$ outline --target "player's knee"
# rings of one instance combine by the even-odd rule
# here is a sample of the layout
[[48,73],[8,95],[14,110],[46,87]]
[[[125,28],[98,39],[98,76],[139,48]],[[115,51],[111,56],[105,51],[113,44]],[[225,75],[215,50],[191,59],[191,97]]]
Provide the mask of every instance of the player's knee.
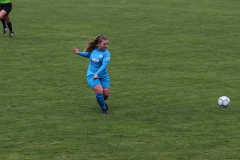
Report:
[[103,89],[101,85],[98,85],[93,88],[93,89],[95,93],[102,93],[103,91]]
[[0,11],[0,19],[3,19],[5,15],[5,13],[2,9],[2,11]]
[[106,101],[108,99],[110,90],[105,88],[104,90],[103,88],[104,98]]
[[10,21],[10,17],[7,15],[4,17],[7,23],[8,23],[12,22]]

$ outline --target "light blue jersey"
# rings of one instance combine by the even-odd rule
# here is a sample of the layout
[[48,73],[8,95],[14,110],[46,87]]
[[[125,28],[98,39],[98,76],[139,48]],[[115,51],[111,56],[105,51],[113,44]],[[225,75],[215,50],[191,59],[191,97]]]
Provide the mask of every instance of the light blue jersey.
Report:
[[87,77],[92,76],[96,74],[98,75],[98,78],[103,78],[108,77],[108,73],[107,69],[106,69],[110,61],[110,52],[107,50],[99,50],[97,46],[95,49],[90,52],[80,52],[77,54],[86,58],[89,58],[90,60],[87,73]]

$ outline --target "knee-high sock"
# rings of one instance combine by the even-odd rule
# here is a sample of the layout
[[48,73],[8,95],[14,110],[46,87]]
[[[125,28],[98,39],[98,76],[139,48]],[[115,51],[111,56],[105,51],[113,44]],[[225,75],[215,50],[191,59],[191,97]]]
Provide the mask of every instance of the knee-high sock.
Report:
[[1,20],[1,21],[3,25],[4,28],[6,28],[6,22],[4,18],[2,19]]
[[104,98],[103,93],[97,93],[96,96],[97,101],[102,110],[106,110]]
[[104,96],[104,100],[107,100],[108,98],[108,96]]
[[9,27],[10,32],[12,32],[12,25],[10,21],[8,24],[7,22],[8,29]]

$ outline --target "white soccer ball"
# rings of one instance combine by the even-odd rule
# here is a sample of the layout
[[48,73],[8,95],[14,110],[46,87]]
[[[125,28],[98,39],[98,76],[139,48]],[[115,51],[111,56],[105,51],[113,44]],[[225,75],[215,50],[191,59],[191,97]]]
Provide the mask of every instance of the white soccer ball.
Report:
[[230,104],[230,99],[226,96],[221,96],[218,100],[218,105],[224,108],[228,107]]

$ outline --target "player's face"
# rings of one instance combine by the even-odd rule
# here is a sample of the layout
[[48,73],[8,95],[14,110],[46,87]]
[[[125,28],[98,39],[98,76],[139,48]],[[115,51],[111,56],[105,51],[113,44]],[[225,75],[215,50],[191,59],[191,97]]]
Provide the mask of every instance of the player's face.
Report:
[[99,45],[98,46],[99,50],[106,50],[108,46],[108,40],[102,40],[102,42],[97,44]]

